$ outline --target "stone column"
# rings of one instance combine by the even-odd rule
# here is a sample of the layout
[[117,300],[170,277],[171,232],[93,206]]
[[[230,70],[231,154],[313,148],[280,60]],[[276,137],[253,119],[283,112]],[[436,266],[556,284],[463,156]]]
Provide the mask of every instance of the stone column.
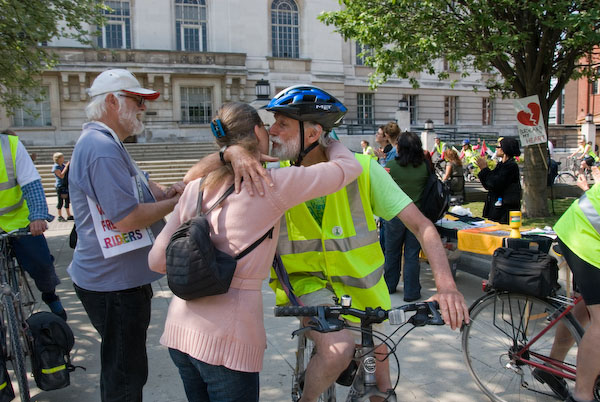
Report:
[[593,115],[587,115],[585,121],[581,127],[581,134],[585,139],[586,143],[591,141],[591,149],[594,150],[596,142],[596,126],[593,120]]
[[84,101],[87,99],[86,86],[86,73],[84,72],[78,74],[79,83],[80,89],[80,101]]
[[63,100],[67,101],[70,100],[69,82],[69,74],[65,72],[61,72],[61,76],[63,93]]

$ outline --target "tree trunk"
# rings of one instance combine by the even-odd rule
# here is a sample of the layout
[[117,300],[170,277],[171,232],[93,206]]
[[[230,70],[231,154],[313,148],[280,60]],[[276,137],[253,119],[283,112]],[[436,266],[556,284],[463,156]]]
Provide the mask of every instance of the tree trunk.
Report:
[[547,200],[547,162],[548,158],[547,143],[537,144],[525,147],[524,154],[524,163],[523,196],[522,211],[524,216],[529,218],[549,216]]

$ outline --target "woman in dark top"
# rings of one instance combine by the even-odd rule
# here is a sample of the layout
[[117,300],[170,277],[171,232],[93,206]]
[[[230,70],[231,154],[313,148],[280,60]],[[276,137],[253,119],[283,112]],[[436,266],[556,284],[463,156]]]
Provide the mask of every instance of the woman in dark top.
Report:
[[447,149],[444,154],[445,158],[448,162],[446,165],[445,175],[441,181],[448,182],[451,191],[451,195],[456,196],[464,196],[464,172],[463,168],[462,163],[456,151],[452,149]]
[[[396,217],[385,223],[385,252],[384,277],[390,294],[395,293],[399,280],[402,267],[402,256],[404,250],[404,270],[403,274],[404,288],[404,300],[409,302],[421,299],[419,252],[421,247],[415,235],[407,229],[400,219]],[[427,182],[429,173],[425,160],[421,140],[414,132],[404,132],[399,135],[397,142],[397,156],[394,160],[390,160],[385,166],[394,180],[399,186],[413,201],[419,208],[421,196]]]
[[497,152],[497,156],[501,157],[502,161],[491,171],[487,166],[487,161],[483,158],[478,158],[477,163],[481,170],[478,176],[484,188],[488,190],[487,198],[483,210],[483,217],[493,221],[505,224],[509,223],[509,211],[520,211],[521,195],[520,177],[519,168],[514,158],[521,155],[518,141],[513,138],[503,138],[500,142]]

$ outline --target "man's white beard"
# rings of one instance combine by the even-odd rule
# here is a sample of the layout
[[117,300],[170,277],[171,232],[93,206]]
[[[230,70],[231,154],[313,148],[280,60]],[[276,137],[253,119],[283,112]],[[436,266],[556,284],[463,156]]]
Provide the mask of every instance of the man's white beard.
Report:
[[[138,112],[130,108],[130,109],[124,111],[119,114],[119,122],[122,126],[126,128],[130,135],[137,135],[141,134],[144,130],[144,125],[141,121],[137,119]],[[121,105],[121,108],[124,108],[124,105]]]
[[299,155],[300,149],[300,139],[297,135],[294,140],[286,142],[280,139],[282,138],[277,136],[271,136],[271,142],[280,145],[276,148],[272,148],[271,152],[272,156],[278,157],[281,160],[297,160]]

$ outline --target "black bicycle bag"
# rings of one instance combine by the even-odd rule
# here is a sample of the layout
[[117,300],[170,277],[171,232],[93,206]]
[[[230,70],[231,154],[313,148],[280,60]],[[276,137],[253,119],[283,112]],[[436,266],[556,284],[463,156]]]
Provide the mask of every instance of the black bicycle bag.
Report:
[[558,274],[558,269],[557,262],[555,258],[542,251],[529,249],[514,249],[501,247],[494,251],[488,284],[493,288],[502,291],[507,291],[544,298],[550,295],[557,286]]
[[70,352],[74,345],[74,336],[72,331],[68,324],[61,318],[54,314],[49,312],[38,312],[31,315],[27,320],[33,340],[33,344],[32,369],[35,381],[38,387],[45,391],[60,389],[70,385],[70,372],[75,369],[70,360]]
[[15,398],[15,394],[8,373],[7,369],[5,356],[0,352],[0,402],[10,402]]

